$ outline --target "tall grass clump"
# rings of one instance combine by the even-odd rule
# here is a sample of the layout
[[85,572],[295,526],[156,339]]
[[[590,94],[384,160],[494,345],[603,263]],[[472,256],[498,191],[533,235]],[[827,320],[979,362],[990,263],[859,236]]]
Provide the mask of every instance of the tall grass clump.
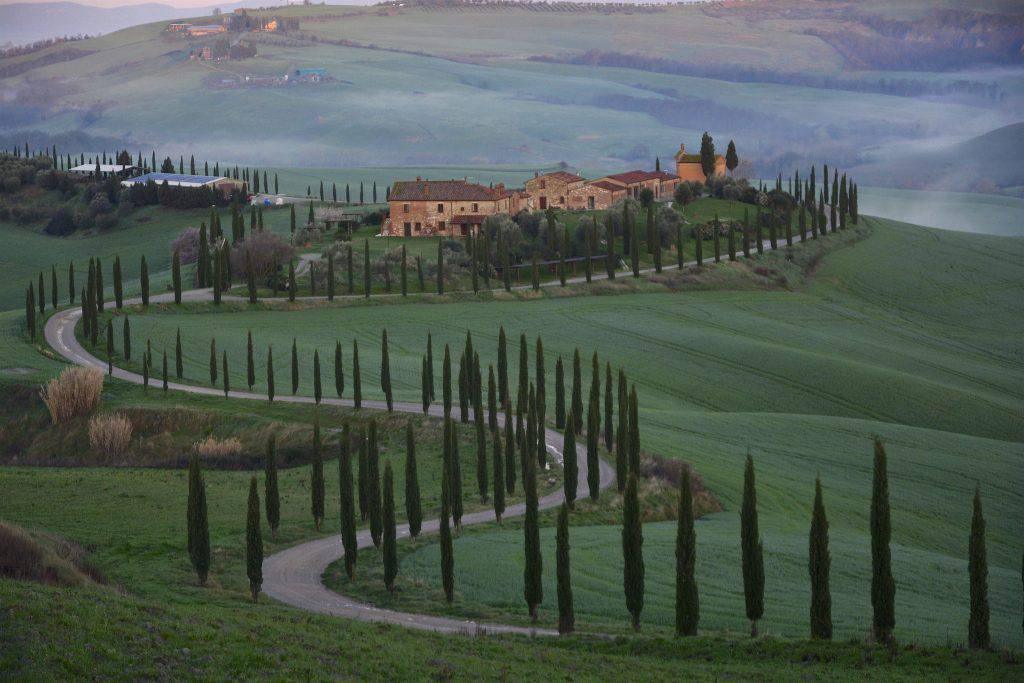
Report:
[[97,408],[100,402],[104,380],[104,372],[95,368],[76,367],[66,369],[56,378],[50,380],[40,391],[40,396],[50,412],[51,418],[55,425],[65,424],[76,418],[90,413]]
[[126,451],[130,443],[132,435],[132,422],[126,417],[119,414],[111,414],[109,415],[98,415],[92,418],[89,423],[89,439],[90,447],[98,454],[111,458],[118,457]]

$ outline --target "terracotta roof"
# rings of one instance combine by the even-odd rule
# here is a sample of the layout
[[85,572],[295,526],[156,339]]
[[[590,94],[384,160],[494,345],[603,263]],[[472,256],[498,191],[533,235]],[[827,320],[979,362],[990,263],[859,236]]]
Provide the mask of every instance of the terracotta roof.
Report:
[[588,185],[599,188],[608,190],[613,192],[618,191],[626,191],[621,185],[616,184],[612,182],[601,180],[597,181],[591,181]]
[[507,193],[463,180],[421,181],[400,181],[393,184],[390,196],[390,201],[492,201],[505,197]]
[[665,181],[679,178],[678,176],[661,171],[649,171],[636,170],[628,172],[606,176],[607,179],[627,184],[634,184],[649,180],[655,179]]
[[538,178],[545,178],[563,181],[567,183],[583,181],[583,177],[576,174],[565,171],[557,171],[540,175]]

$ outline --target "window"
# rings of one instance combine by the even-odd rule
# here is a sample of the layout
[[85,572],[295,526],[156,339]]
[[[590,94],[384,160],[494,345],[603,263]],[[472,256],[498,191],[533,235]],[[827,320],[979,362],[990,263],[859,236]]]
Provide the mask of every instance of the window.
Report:
[[409,213],[410,211],[410,204],[408,203],[404,203],[403,206],[403,212],[405,213]]
[[476,213],[479,211],[479,206],[477,203],[473,203],[472,206],[472,210],[475,214]]
[[594,210],[595,206],[595,196],[591,195],[587,197],[588,209]]
[[565,196],[560,196],[559,199],[559,203],[563,205],[565,204]]
[[438,226],[438,230],[440,231],[444,231],[446,227],[446,225],[445,221],[439,221]]
[[437,211],[438,213],[442,213],[444,212],[444,208],[443,203],[438,203],[437,206]]
[[403,229],[403,233],[405,237],[410,237],[412,234],[412,227],[410,222],[404,222]]

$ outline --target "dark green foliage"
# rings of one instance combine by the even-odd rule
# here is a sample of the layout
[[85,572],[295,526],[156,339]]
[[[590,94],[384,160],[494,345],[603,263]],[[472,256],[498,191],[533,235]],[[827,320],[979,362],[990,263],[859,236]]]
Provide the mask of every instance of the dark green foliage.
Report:
[[274,400],[275,392],[275,381],[273,365],[272,347],[268,347],[267,354],[266,373],[267,371],[267,390],[268,400],[272,402]]
[[506,491],[509,495],[513,495],[515,491],[516,471],[515,472],[516,454],[516,440],[511,411],[511,405],[505,404],[504,427],[504,436],[505,446],[504,450],[505,466],[505,475]]
[[256,602],[262,586],[263,544],[262,540],[260,514],[260,504],[256,477],[252,476],[250,483],[247,511],[246,538],[246,566],[252,600]]
[[427,387],[429,390],[429,398],[432,402],[436,398],[434,386],[434,364],[432,346],[432,335],[428,331],[426,360],[427,362]]
[[565,500],[569,507],[573,508],[577,496],[578,480],[578,460],[574,425],[578,418],[571,412],[566,420],[563,439],[562,455],[563,459],[563,485]]
[[699,618],[699,595],[695,577],[696,541],[694,526],[694,515],[689,466],[683,465],[681,474],[677,518],[676,560],[676,611],[675,624],[677,636],[697,636]]
[[712,137],[705,131],[702,136],[700,155],[700,161],[703,174],[707,177],[712,176],[714,172],[716,157],[714,142]]
[[349,424],[345,423],[343,427],[342,434],[339,444],[339,471],[340,523],[342,544],[344,551],[344,561],[346,572],[350,580],[354,579],[358,548],[356,533],[355,504],[352,475],[351,436]]
[[643,542],[642,523],[638,497],[638,477],[636,473],[630,473],[623,499],[623,518],[622,541],[624,564],[624,589],[627,608],[631,616],[631,623],[635,631],[640,630],[640,619],[644,603],[644,566],[642,546]]
[[505,508],[505,465],[504,461],[501,434],[496,430],[492,430],[493,480],[493,507],[495,514],[496,521],[501,525],[501,518]]
[[[609,280],[614,280],[618,257],[616,250],[614,238],[614,231],[611,217],[609,214],[606,221],[606,245],[607,249],[606,256],[606,274]],[[624,201],[624,211],[628,210]]]
[[519,348],[518,394],[517,401],[520,405],[518,406],[519,412],[524,412],[526,408],[524,401],[526,400],[529,385],[528,368],[528,356],[526,339],[525,334],[521,334]]
[[401,270],[400,275],[401,293],[404,298],[408,293],[408,277],[407,272],[408,268],[407,259],[407,249],[404,243],[401,250]]
[[596,393],[592,393],[589,401],[587,423],[587,449],[588,487],[590,498],[595,501],[599,498],[600,487],[599,451],[600,429],[599,425],[600,417],[599,397]]
[[218,357],[216,351],[216,342],[215,338],[211,338],[210,345],[209,367],[210,381],[211,385],[216,386],[218,375]]
[[[165,393],[168,391],[168,360],[166,350],[163,350],[162,355],[162,388]],[[108,329],[108,332],[112,332],[112,329]],[[227,395],[227,389],[224,394]]]
[[498,395],[502,406],[507,406],[509,402],[508,377],[507,342],[504,327],[500,325],[498,340],[498,358],[497,362],[498,374]]
[[291,382],[292,394],[295,395],[299,386],[299,366],[296,340],[293,336],[293,344],[291,350]]
[[340,341],[336,341],[334,356],[334,370],[335,388],[337,397],[341,398],[344,392],[344,376],[342,350]]
[[985,536],[985,522],[983,516],[980,488],[976,486],[973,504],[973,513],[969,540],[968,563],[970,586],[970,615],[968,623],[968,644],[973,649],[990,649],[991,641],[989,626],[988,577]]
[[251,305],[257,303],[257,290],[254,267],[253,267],[251,251],[247,248],[245,251],[245,271],[247,283],[248,300]]
[[540,289],[540,279],[538,255],[535,251],[532,256],[531,265],[531,285],[533,290],[536,291]]
[[630,251],[632,271],[634,277],[640,277],[640,259],[639,238],[638,227],[634,222],[629,228],[631,233],[630,246]]
[[181,269],[180,252],[176,249],[173,256],[172,265],[172,281],[174,293],[174,298],[175,304],[181,304],[182,289],[181,276]]
[[384,583],[389,592],[394,592],[394,581],[398,572],[397,539],[395,512],[394,489],[393,475],[391,463],[386,462],[383,477],[383,551]]
[[443,361],[442,376],[443,413],[447,418],[451,413],[452,400],[451,377],[451,359],[449,346],[446,343]]
[[108,368],[108,374],[112,376],[113,366],[114,342],[113,339],[113,328],[112,319],[108,319],[107,324],[106,333]]
[[210,567],[211,559],[205,484],[201,472],[198,454],[193,454],[190,459],[188,481],[187,518],[187,546],[191,563],[201,585],[205,585]]
[[581,417],[583,413],[582,391],[581,384],[581,363],[579,349],[574,349],[573,368],[572,389],[570,405],[570,412],[578,418],[574,423],[575,430],[577,434],[582,433]]
[[415,450],[415,439],[411,420],[406,427],[405,490],[405,504],[410,536],[414,538],[419,535],[422,523],[421,499]]
[[764,582],[763,548],[759,532],[754,467],[751,455],[747,453],[741,511],[741,535],[742,567],[746,612],[747,617],[751,623],[751,636],[757,637],[757,621],[763,616]]
[[105,290],[103,282],[103,276],[101,263],[98,256],[95,261],[95,285],[94,302],[96,311],[103,312],[104,308],[104,302]]
[[811,584],[810,628],[811,638],[830,640],[832,635],[830,580],[830,559],[828,529],[828,524],[824,508],[820,478],[816,482],[815,498],[812,513],[812,521],[809,538],[809,571]]
[[561,355],[556,359],[555,370],[555,420],[557,429],[562,429],[566,426],[565,403],[564,370]]
[[891,527],[887,470],[887,458],[884,446],[880,438],[874,437],[874,448],[873,484],[870,513],[872,564],[871,600],[873,611],[873,633],[878,642],[887,643],[891,641],[893,629],[895,625],[895,584],[891,567],[891,551],[890,547]]
[[125,315],[123,324],[122,356],[127,360],[131,360],[131,332],[129,318]]
[[528,453],[524,458],[524,485],[525,507],[524,536],[525,559],[524,576],[524,596],[532,621],[537,622],[537,609],[543,598],[542,569],[542,559],[539,535],[539,521],[536,473],[536,459]]
[[280,521],[280,506],[277,463],[276,436],[272,433],[268,439],[265,463],[265,505],[267,521],[273,535],[275,535]]
[[618,403],[618,422],[616,434],[615,453],[616,476],[617,490],[620,492],[624,491],[627,477],[629,441],[628,400],[625,372],[620,368],[618,375],[617,395]]
[[737,261],[736,236],[735,223],[730,223],[728,229],[728,240],[727,244],[729,260],[732,261]]
[[451,510],[450,503],[450,484],[448,476],[442,476],[442,503],[439,532],[440,541],[442,582],[447,602],[452,604],[454,597],[454,579],[453,575],[454,565],[452,535],[449,520]]
[[361,408],[361,374],[359,360],[358,344],[357,340],[353,339],[353,373],[352,377],[353,387],[353,396],[354,406],[357,410]]
[[139,289],[141,290],[142,298],[142,305],[146,306],[150,305],[150,269],[145,264],[145,256],[142,256],[142,260],[139,266]]
[[325,485],[323,465],[323,457],[321,435],[319,420],[315,420],[314,424],[313,441],[313,451],[311,461],[311,510],[316,531],[320,531],[325,514]]
[[329,301],[333,301],[335,296],[335,278],[334,257],[333,252],[328,252],[327,277],[326,288],[327,286],[327,297]]
[[574,631],[574,621],[573,598],[571,585],[569,531],[569,516],[568,507],[563,504],[559,510],[556,537],[556,569],[559,618],[558,629],[559,633],[564,635]]
[[423,413],[428,414],[430,403],[431,403],[429,381],[429,371],[427,365],[427,359],[425,355],[422,359],[421,370],[421,401]]
[[476,451],[476,463],[478,491],[480,495],[480,499],[482,503],[486,502],[488,497],[489,475],[487,464],[487,444],[485,423],[482,409],[478,402],[474,407],[474,418],[477,450]]
[[363,291],[366,298],[370,297],[372,289],[372,275],[370,263],[369,249],[368,240],[364,240],[364,254],[363,277]]
[[456,529],[460,529],[463,512],[461,464],[459,450],[459,443],[458,424],[451,420],[451,427],[449,433],[449,450],[451,496],[450,500],[452,519]]
[[381,370],[380,377],[381,387],[385,397],[387,408],[390,413],[393,409],[393,399],[389,357],[388,336],[387,331],[385,328],[382,333],[381,352]]
[[714,259],[715,263],[719,263],[721,260],[721,246],[720,225],[717,214],[714,221],[711,225],[712,227],[714,254]]
[[69,302],[73,304],[75,302],[76,290],[74,264],[73,262],[69,262],[68,271]]
[[681,222],[677,225],[676,234],[676,240],[675,244],[676,248],[676,253],[677,267],[680,271],[683,270],[685,262],[684,251],[684,236],[682,223]]
[[604,410],[604,422],[603,420],[605,448],[612,451],[614,439],[614,435],[613,418],[614,420],[612,370],[611,372],[610,362],[606,362],[605,375]]
[[371,537],[375,547],[380,548],[382,540],[382,517],[381,486],[379,464],[379,452],[376,419],[370,419],[367,444],[366,486]]
[[[117,309],[123,308],[123,293],[122,270],[119,256],[115,256],[113,267],[113,283],[115,299],[115,304]],[[53,302],[55,308],[57,303],[56,280],[56,273],[54,269],[52,272]]]
[[497,390],[493,365],[488,365],[488,427],[493,432],[498,429],[497,412]]

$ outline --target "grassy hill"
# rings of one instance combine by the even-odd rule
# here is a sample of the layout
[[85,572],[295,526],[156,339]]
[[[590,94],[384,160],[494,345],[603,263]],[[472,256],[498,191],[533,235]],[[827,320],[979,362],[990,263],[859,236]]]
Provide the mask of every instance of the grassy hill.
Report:
[[[53,135],[74,129],[175,155],[202,150],[203,156],[263,164],[331,167],[514,164],[549,165],[559,161],[589,167],[621,169],[668,158],[682,141],[693,147],[706,129],[722,144],[736,138],[741,157],[758,161],[767,176],[812,158],[848,166],[874,146],[923,141],[952,132],[976,135],[1019,119],[1018,85],[1004,74],[982,70],[970,78],[1007,95],[1003,100],[945,90],[958,80],[951,73],[906,74],[927,97],[893,95],[889,73],[848,69],[848,59],[816,32],[835,21],[827,12],[793,11],[792,0],[778,0],[765,17],[700,4],[639,9],[630,13],[577,6],[558,11],[526,7],[376,8],[333,6],[288,7],[263,12],[299,17],[301,30],[286,34],[247,34],[259,52],[253,59],[208,63],[187,60],[192,44],[163,33],[164,23],[137,26],[94,39],[0,60],[0,89],[6,96],[5,131],[34,128]],[[332,82],[284,87],[222,87],[222,80],[242,84],[246,75],[281,75],[297,67],[326,67]],[[640,54],[664,61],[665,69],[644,63],[616,66],[572,62],[592,49],[606,51],[623,59]],[[906,0],[903,10],[919,8],[920,2]]]

